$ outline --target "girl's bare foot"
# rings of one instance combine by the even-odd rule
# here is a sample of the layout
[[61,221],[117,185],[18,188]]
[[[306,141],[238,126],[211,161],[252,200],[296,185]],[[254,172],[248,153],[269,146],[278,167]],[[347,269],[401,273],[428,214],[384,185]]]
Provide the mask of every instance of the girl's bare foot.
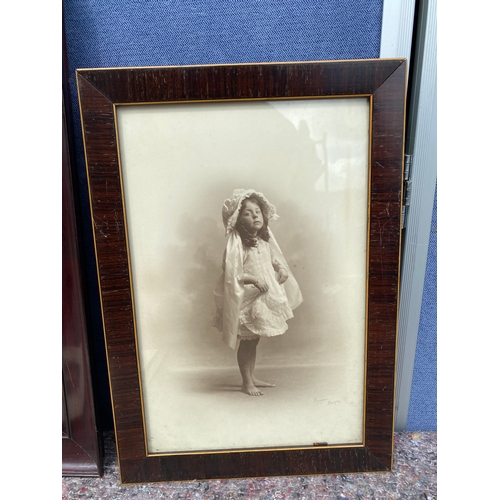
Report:
[[275,384],[271,383],[270,383],[253,378],[253,382],[256,387],[275,387]]
[[251,383],[249,384],[244,384],[243,383],[241,391],[245,393],[252,396],[260,396],[264,394],[253,384]]

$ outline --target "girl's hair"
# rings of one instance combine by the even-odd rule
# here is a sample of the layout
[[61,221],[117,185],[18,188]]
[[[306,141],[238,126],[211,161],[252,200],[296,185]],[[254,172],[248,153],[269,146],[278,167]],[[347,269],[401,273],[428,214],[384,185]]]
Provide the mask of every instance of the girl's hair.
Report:
[[258,237],[259,237],[265,241],[268,242],[270,238],[268,227],[268,219],[264,211],[263,206],[260,200],[254,195],[250,195],[249,197],[244,200],[242,204],[240,209],[239,214],[240,215],[245,207],[247,201],[250,201],[258,205],[261,211],[263,218],[264,222],[262,228],[260,229],[255,237],[247,231],[245,227],[241,224],[240,220],[240,216],[238,216],[238,219],[235,225],[235,229],[239,232],[242,240],[243,246],[248,247],[257,247]]

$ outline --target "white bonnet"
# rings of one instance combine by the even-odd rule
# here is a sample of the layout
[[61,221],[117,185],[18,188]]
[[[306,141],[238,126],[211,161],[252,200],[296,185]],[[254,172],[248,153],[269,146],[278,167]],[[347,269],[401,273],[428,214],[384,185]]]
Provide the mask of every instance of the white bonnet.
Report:
[[244,200],[252,195],[253,195],[259,199],[262,205],[262,209],[264,214],[269,221],[278,219],[279,217],[276,212],[276,208],[265,198],[263,194],[252,189],[235,189],[232,196],[224,201],[222,212],[223,223],[226,231],[226,235],[233,231],[236,223],[241,206]]

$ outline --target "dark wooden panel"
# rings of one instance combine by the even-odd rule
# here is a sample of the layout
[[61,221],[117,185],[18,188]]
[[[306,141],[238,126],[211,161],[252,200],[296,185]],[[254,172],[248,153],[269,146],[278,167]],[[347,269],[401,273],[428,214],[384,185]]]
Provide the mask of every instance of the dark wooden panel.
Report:
[[63,432],[62,445],[62,475],[95,476],[102,476],[102,448],[97,427],[93,396],[82,277],[79,252],[77,223],[73,193],[70,153],[64,100],[63,98],[62,133],[62,270],[62,356],[63,392],[62,405],[63,409],[62,428]]

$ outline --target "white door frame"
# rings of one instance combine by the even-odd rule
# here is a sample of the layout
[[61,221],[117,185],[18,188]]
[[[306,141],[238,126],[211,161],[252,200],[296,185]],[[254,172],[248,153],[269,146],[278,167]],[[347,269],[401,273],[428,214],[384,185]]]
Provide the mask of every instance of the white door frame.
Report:
[[[437,158],[436,93],[436,0],[422,0],[415,12],[415,0],[384,0],[380,58],[405,57],[411,63],[409,84],[411,92],[407,110],[406,153],[412,156],[411,186],[411,196],[403,238],[398,334],[398,344],[396,382],[396,402],[395,431],[405,431],[407,422],[421,306],[436,182]],[[415,46],[412,55],[412,44],[415,25]]]

